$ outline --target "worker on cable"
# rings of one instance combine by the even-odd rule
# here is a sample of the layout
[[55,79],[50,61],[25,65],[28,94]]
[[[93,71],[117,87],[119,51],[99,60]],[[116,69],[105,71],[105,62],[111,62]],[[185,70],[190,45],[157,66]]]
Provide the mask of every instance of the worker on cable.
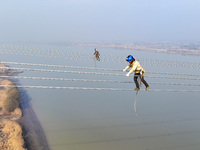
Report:
[[96,58],[96,60],[100,61],[100,57],[98,56],[100,56],[99,52],[95,47],[94,51],[95,50],[94,54]]
[[144,76],[145,70],[143,69],[138,61],[134,59],[132,55],[131,55],[127,56],[127,57],[126,61],[130,63],[129,64],[123,71],[124,72],[130,68],[131,67],[133,68],[125,75],[128,76],[132,73],[135,72],[134,77],[134,81],[136,85],[135,91],[136,90],[140,90],[138,80],[137,80],[139,76],[141,78],[141,82],[143,82],[146,87],[146,91],[147,90],[149,89],[149,85],[147,83],[144,79]]

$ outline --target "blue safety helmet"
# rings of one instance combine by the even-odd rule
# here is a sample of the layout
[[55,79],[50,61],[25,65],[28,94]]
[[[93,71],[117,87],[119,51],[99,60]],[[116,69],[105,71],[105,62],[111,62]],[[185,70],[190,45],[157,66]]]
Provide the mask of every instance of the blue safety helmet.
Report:
[[126,61],[130,62],[135,60],[132,55],[131,55],[127,56],[127,57]]
[[95,48],[94,50],[96,51],[98,49]]

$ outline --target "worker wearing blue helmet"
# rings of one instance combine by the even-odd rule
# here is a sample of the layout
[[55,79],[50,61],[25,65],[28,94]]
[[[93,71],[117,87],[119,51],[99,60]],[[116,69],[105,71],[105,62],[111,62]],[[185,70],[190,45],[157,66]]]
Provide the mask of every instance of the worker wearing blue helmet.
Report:
[[[145,70],[141,67],[140,63],[136,60],[134,58],[132,55],[131,55],[127,56],[127,57],[126,61],[130,63],[129,64],[123,71],[124,72],[130,68],[131,67],[133,68],[125,75],[128,76],[132,73],[135,72],[134,77],[134,81],[136,85],[135,91],[136,90],[140,90],[139,84],[137,79],[138,79],[139,76],[141,78],[141,82],[143,82],[146,87],[146,91],[147,89],[148,91],[149,87],[148,83],[144,80],[144,76]],[[141,74],[142,72],[142,76]]]
[[100,56],[99,58],[100,55],[97,49],[95,47],[94,51],[95,50],[94,54],[97,60],[100,61]]

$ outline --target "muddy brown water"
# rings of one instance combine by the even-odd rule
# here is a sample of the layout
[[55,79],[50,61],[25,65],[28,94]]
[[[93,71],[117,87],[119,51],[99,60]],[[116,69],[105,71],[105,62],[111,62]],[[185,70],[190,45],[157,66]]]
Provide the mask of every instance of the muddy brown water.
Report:
[[[164,76],[146,73],[145,81],[149,82],[193,84],[189,86],[183,85],[172,85],[150,84],[150,89],[175,90],[187,90],[185,92],[167,92],[139,91],[137,103],[137,117],[135,116],[134,103],[136,91],[82,90],[52,89],[44,89],[26,88],[26,92],[29,97],[30,104],[40,124],[50,149],[55,150],[103,150],[122,150],[126,149],[147,150],[177,150],[200,149],[199,139],[200,137],[200,111],[199,107],[200,103],[199,98],[200,92],[188,92],[188,90],[199,90],[199,86],[195,85],[199,83],[198,76],[185,76],[188,78],[194,78],[198,80],[180,79],[152,78],[146,76]],[[71,66],[93,67],[119,69],[123,70],[127,64],[125,60],[120,63],[103,61],[103,57],[110,56],[108,60],[117,59],[113,56],[125,57],[130,54],[140,58],[140,62],[147,72],[161,72],[200,75],[199,69],[194,67],[193,63],[200,63],[199,57],[168,54],[161,54],[148,52],[130,51],[103,48],[99,49],[101,56],[101,62],[95,62],[93,60],[83,60],[77,61],[78,55],[73,59],[66,58],[66,59],[32,56],[17,56],[14,60],[11,56],[5,55],[5,61],[25,62],[39,64],[53,64]],[[19,79],[20,85],[32,85],[66,87],[82,87],[131,89],[135,88],[134,83],[108,83],[63,81],[35,80]],[[69,73],[25,71],[22,76],[80,79],[106,80],[127,81],[133,81],[132,76],[128,77],[124,76],[106,76],[87,74],[69,74]],[[92,53],[93,48],[79,47],[66,47],[62,46],[63,50]],[[81,70],[45,67],[25,66],[31,68],[54,69],[90,72],[103,72],[101,71]],[[123,74],[123,72],[114,72],[110,71],[109,73]],[[37,123],[31,120],[30,126]],[[165,76],[178,77],[175,75],[165,75]],[[189,63],[192,67],[187,67]],[[20,65],[16,67],[26,67]],[[178,63],[172,64],[173,61]]]

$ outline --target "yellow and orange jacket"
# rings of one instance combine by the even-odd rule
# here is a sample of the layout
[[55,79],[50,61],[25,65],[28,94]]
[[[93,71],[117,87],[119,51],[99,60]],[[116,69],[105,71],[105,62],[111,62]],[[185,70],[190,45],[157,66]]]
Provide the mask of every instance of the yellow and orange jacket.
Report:
[[129,63],[129,64],[125,69],[125,71],[129,69],[131,66],[132,68],[129,72],[129,74],[134,73],[132,72],[138,73],[143,72],[141,73],[145,73],[145,70],[141,67],[140,63],[136,60],[131,63]]

